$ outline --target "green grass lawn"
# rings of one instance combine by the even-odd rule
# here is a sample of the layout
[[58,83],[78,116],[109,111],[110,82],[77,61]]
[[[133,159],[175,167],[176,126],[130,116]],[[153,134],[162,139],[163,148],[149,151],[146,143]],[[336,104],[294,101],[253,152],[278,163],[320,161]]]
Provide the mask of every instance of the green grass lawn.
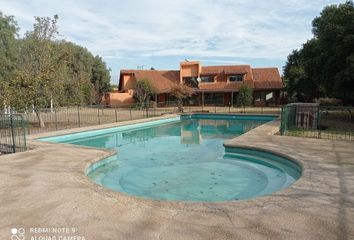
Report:
[[286,135],[291,136],[305,137],[316,138],[333,139],[342,140],[354,140],[354,116],[352,116],[353,113],[347,110],[338,109],[331,110],[323,111],[322,110],[317,129],[307,129],[299,127],[292,127],[287,131]]

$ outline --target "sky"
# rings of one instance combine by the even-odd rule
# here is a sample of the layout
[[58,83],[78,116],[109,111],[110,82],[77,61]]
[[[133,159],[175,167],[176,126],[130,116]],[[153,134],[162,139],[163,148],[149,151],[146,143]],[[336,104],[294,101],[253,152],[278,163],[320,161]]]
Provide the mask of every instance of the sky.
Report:
[[249,64],[254,67],[278,67],[280,72],[285,64],[287,56],[293,49],[300,48],[302,44],[312,37],[311,24],[313,18],[319,15],[324,6],[344,2],[329,0],[261,0],[255,1],[231,0],[61,0],[0,0],[0,10],[3,14],[15,16],[20,28],[20,36],[33,27],[34,16],[51,17],[58,13],[59,17],[58,25],[61,38],[75,43],[85,47],[95,55],[100,55],[111,69],[112,83],[117,84],[120,69],[136,69],[141,66],[145,69],[179,69],[179,61],[190,60],[200,60],[203,66],[212,65],[226,65]]

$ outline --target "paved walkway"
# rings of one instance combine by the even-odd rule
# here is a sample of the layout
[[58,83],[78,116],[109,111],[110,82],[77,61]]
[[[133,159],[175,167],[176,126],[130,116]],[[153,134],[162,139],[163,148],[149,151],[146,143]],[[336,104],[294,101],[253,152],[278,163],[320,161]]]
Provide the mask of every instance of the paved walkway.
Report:
[[[244,146],[262,148],[287,154],[301,162],[304,167],[303,177],[289,188],[271,195],[250,200],[221,203],[180,203],[145,200],[110,191],[94,184],[84,174],[85,168],[91,163],[111,154],[107,151],[62,144],[30,142],[31,150],[26,152],[0,156],[0,239],[10,239],[12,228],[25,228],[26,240],[33,236],[83,236],[87,239],[191,239],[348,239],[354,239],[354,143],[350,142],[297,138],[272,135],[278,130],[279,122],[275,121],[259,127],[239,137],[227,142],[227,146]],[[50,233],[38,233],[45,228],[58,228],[68,226],[70,233],[53,233],[54,229],[49,229]]]

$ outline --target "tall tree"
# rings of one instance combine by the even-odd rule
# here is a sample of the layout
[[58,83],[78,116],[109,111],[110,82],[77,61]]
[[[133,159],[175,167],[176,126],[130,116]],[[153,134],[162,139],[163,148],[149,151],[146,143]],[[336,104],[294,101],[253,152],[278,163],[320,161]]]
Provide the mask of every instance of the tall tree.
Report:
[[18,65],[15,77],[9,82],[10,88],[10,105],[17,108],[33,107],[39,121],[40,126],[45,127],[44,122],[41,116],[40,108],[49,106],[51,100],[57,102],[60,98],[62,92],[63,84],[62,79],[67,56],[66,52],[56,46],[57,36],[58,36],[57,23],[58,17],[56,14],[53,18],[45,18],[35,17],[34,29],[26,33],[25,37],[19,44],[19,50],[21,58],[19,58]]
[[93,61],[92,71],[91,80],[92,86],[93,84],[94,94],[95,104],[99,105],[100,104],[101,104],[104,93],[111,91],[110,78],[110,69],[107,69],[105,62],[103,61],[101,57],[97,56],[96,56]]
[[284,77],[288,94],[292,96],[295,92],[298,96],[302,96],[306,102],[318,97],[333,97],[342,99],[347,103],[354,103],[354,5],[352,1],[348,1],[343,4],[328,6],[324,8],[319,17],[317,17],[312,21],[314,38],[305,43],[301,49],[290,54],[284,70]]
[[16,21],[15,21],[13,16],[8,16],[4,15],[0,11],[0,104],[5,103],[6,98],[5,95],[6,94],[5,89],[7,83],[13,76],[15,69],[17,56],[16,39],[18,31],[18,26]]
[[294,50],[288,57],[286,66],[284,68],[284,78],[286,90],[287,93],[289,98],[292,99],[300,98],[305,94],[302,92],[304,88],[302,86],[307,80],[306,74],[305,74],[303,66],[301,59],[300,53],[298,50]]
[[345,4],[333,5],[325,7],[321,14],[313,20],[313,29],[314,37],[318,40],[318,44],[322,54],[320,56],[322,61],[321,66],[320,75],[327,94],[337,98],[341,98],[346,101],[354,101],[354,5],[352,1],[347,1]]
[[65,77],[64,77],[62,98],[59,105],[76,105],[91,104],[93,97],[93,87],[90,80],[92,77],[92,69],[94,62],[94,57],[86,48],[82,47],[70,42],[63,41],[58,44],[58,47],[65,50],[68,55],[67,60],[64,71]]
[[321,77],[316,73],[319,71],[318,67],[321,66],[318,62],[320,61],[319,56],[319,51],[316,39],[312,39],[303,45],[302,51],[294,50],[288,57],[286,66],[284,68],[284,79],[287,93],[289,98],[294,100],[307,102],[311,100],[316,97],[319,97],[324,94],[324,92],[321,81]]
[[33,30],[26,33],[24,38],[20,39],[16,39],[18,29],[17,24],[13,17],[5,16],[0,12],[0,99],[1,105],[5,104],[17,109],[33,108],[37,115],[41,127],[44,125],[39,109],[45,107],[49,107],[52,100],[56,106],[91,104],[93,103],[100,104],[103,94],[111,89],[110,82],[110,71],[106,66],[105,62],[98,55],[96,57],[85,48],[70,42],[58,40],[57,15],[52,18],[45,18],[35,17],[35,22]]

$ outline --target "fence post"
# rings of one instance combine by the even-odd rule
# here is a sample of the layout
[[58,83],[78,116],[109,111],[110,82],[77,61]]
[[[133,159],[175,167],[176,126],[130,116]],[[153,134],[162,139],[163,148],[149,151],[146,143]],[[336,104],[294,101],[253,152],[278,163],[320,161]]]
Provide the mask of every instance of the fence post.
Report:
[[10,124],[12,139],[12,143],[13,147],[12,145],[13,153],[17,152],[16,151],[15,140],[15,136],[13,122],[13,116],[11,112],[10,114]]
[[115,106],[115,121],[118,122],[117,112],[117,108]]
[[80,107],[78,104],[77,108],[78,120],[78,126],[80,127],[81,126],[80,115]]
[[216,104],[214,104],[215,110],[214,108],[214,113],[216,113]]
[[55,122],[55,126],[56,130],[58,130],[58,126],[57,123],[58,125],[57,120],[57,111],[55,106],[54,111]]
[[100,111],[99,106],[97,106],[97,111],[98,123],[100,126]]
[[283,124],[284,120],[284,116],[283,109],[285,107],[282,107],[281,110],[281,119],[280,134],[283,135],[284,135],[284,122]]
[[317,108],[317,129],[319,129],[319,138],[321,138],[321,133],[322,135],[321,130],[322,130],[321,127],[322,129],[321,124],[321,110],[319,105]]
[[129,107],[130,111],[130,120],[132,120],[132,111],[131,106]]
[[28,117],[28,113],[26,113],[25,117],[26,115],[26,123],[27,129],[26,127],[27,131],[27,134],[30,135],[30,129],[31,125],[30,127],[30,121],[28,120],[29,118]]
[[21,124],[23,135],[24,149],[22,150],[27,150],[26,137],[26,133],[24,121],[22,114],[21,116]]

